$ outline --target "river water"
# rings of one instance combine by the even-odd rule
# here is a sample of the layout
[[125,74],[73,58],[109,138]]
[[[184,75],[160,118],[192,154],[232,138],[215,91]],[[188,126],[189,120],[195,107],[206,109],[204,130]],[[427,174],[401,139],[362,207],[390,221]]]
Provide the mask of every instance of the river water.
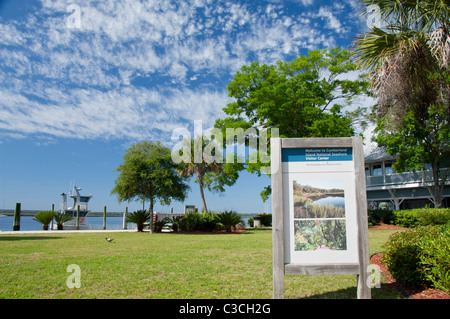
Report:
[[324,197],[313,202],[310,204],[316,204],[327,205],[331,204],[335,206],[345,207],[345,198],[343,197]]
[[[29,230],[42,230],[42,224],[34,220],[32,216],[21,216],[20,221],[20,230],[22,231]],[[123,229],[123,217],[107,217],[106,222],[106,229],[110,230]],[[0,215],[0,231],[13,231],[13,223],[14,217],[10,216]],[[103,217],[86,217],[85,224],[91,229],[103,229]],[[135,229],[136,225],[133,223],[128,223],[127,226],[128,229]]]
[[[42,230],[42,224],[34,220],[32,216],[21,216],[20,221],[20,230],[23,231]],[[85,218],[85,223],[89,229],[103,229],[103,217],[101,216],[97,217],[89,216]],[[123,217],[107,217],[106,222],[106,230],[115,230],[123,228]],[[0,231],[13,231],[13,223],[14,217],[10,216],[0,215]],[[127,229],[135,229],[137,228],[136,224],[132,223],[127,223]],[[248,218],[242,218],[245,226],[248,226]]]

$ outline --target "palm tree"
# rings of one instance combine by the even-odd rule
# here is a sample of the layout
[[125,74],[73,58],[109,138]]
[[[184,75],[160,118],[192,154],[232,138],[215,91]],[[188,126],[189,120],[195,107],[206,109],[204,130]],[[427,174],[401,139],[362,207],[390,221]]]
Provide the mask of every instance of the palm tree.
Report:
[[[434,185],[428,187],[436,207],[442,203],[442,194],[447,174],[447,170],[439,182],[441,161],[445,161],[449,153],[448,144],[448,127],[450,119],[450,0],[361,0],[364,6],[375,5],[379,7],[384,26],[380,27],[372,26],[370,31],[355,39],[355,50],[357,62],[361,68],[369,70],[372,78],[371,82],[372,88],[378,99],[378,110],[377,141],[386,144],[394,139],[398,139],[397,144],[390,148],[392,152],[396,152],[399,158],[395,166],[402,170],[422,168],[431,163],[434,181]],[[427,154],[414,157],[420,152],[414,145],[424,145],[420,151]],[[400,141],[406,141],[400,148]]]
[[57,229],[59,230],[63,230],[63,225],[64,223],[69,221],[74,218],[72,214],[60,212],[55,214],[54,218],[57,224]]
[[139,210],[129,214],[126,218],[126,222],[129,223],[136,223],[138,232],[142,232],[144,227],[144,224],[149,222],[151,220],[151,216],[152,216],[151,212],[147,212],[146,210]]
[[222,150],[217,148],[213,148],[213,152],[204,151],[214,145],[213,142],[203,136],[199,136],[191,139],[186,139],[183,143],[183,149],[194,150],[194,157],[192,158],[189,153],[189,160],[180,163],[181,167],[178,171],[179,175],[185,177],[190,177],[195,175],[199,184],[204,214],[208,212],[204,194],[204,188],[205,184],[204,182],[206,174],[223,173],[223,159],[219,162],[216,158],[221,158],[221,156],[216,156],[215,152]]
[[388,115],[393,128],[397,128],[401,121],[412,108],[419,123],[422,119],[429,105],[439,100],[447,100],[450,96],[450,90],[443,77],[429,78],[432,71],[442,75],[443,70],[448,70],[450,58],[450,40],[449,25],[450,9],[448,0],[361,0],[364,6],[374,5],[379,6],[381,17],[386,26],[379,28],[373,25],[370,31],[356,38],[354,47],[358,64],[361,68],[369,70],[372,76],[372,87],[379,98],[378,111],[379,118]]
[[54,211],[40,211],[42,212],[38,212],[34,217],[33,220],[37,221],[43,225],[42,229],[44,230],[48,230],[48,226],[51,222],[53,219],[55,215]]
[[219,213],[217,217],[218,222],[224,225],[227,233],[231,233],[232,231],[232,227],[234,227],[242,221],[241,217],[237,212],[233,211],[224,211],[226,212]]

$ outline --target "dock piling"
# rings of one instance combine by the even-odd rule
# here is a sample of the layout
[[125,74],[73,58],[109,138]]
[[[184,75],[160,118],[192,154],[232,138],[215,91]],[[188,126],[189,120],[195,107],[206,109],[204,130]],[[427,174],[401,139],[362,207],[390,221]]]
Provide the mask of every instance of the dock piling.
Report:
[[104,206],[103,217],[103,230],[106,230],[106,216],[107,206]]
[[76,224],[76,230],[79,230],[80,222],[80,205],[77,205],[77,209]]
[[126,206],[125,211],[123,215],[123,229],[126,230],[127,228],[127,224],[126,220],[128,212],[128,206],[127,208]]
[[21,203],[16,203],[15,211],[14,214],[13,231],[20,231],[20,223],[21,207]]

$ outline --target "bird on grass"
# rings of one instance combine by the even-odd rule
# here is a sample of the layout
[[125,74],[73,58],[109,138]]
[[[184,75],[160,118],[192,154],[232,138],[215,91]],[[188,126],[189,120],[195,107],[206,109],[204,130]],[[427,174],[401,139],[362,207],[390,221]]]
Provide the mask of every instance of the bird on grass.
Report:
[[105,238],[107,242],[112,242],[114,239],[106,237]]

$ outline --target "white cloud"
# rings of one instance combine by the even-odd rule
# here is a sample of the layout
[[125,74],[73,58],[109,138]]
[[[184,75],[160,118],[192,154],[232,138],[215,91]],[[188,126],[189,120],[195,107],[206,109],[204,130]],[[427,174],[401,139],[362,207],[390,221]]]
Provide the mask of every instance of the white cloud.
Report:
[[[165,92],[160,92],[153,90],[128,87],[118,90],[104,92],[90,89],[74,89],[69,92],[38,85],[39,89],[28,98],[19,92],[10,92],[0,89],[0,129],[12,134],[46,134],[58,137],[71,137],[83,139],[116,138],[142,139],[155,137],[155,133],[161,138],[167,138],[174,128],[185,125],[195,120],[203,120],[205,124],[212,126],[216,118],[223,115],[221,110],[229,101],[226,92],[218,92],[183,90],[169,90]],[[38,102],[45,97],[46,104]]]
[[[300,0],[299,12],[288,12],[283,1],[271,3],[246,4],[205,0],[177,1],[156,0],[152,1],[129,0],[117,1],[81,1],[77,3],[81,13],[80,28],[68,28],[66,22],[72,12],[67,12],[68,0],[42,0],[42,10],[24,20],[0,24],[0,131],[3,135],[44,134],[57,137],[100,138],[141,138],[158,136],[163,138],[172,128],[200,118],[211,126],[215,119],[223,115],[221,109],[230,101],[225,91],[226,83],[241,66],[257,59],[264,64],[295,57],[301,48],[314,48],[335,46],[335,37],[328,31],[343,32],[346,26],[326,7],[312,9],[313,0]],[[328,33],[313,25],[323,19],[327,21]],[[215,82],[220,82],[221,87],[215,87]]]
[[340,21],[334,16],[332,11],[327,8],[321,7],[317,15],[320,17],[325,17],[328,21],[328,22],[325,26],[331,29],[333,29],[338,33],[344,32],[344,30],[342,26]]
[[312,5],[314,0],[298,0],[305,6],[307,6]]

